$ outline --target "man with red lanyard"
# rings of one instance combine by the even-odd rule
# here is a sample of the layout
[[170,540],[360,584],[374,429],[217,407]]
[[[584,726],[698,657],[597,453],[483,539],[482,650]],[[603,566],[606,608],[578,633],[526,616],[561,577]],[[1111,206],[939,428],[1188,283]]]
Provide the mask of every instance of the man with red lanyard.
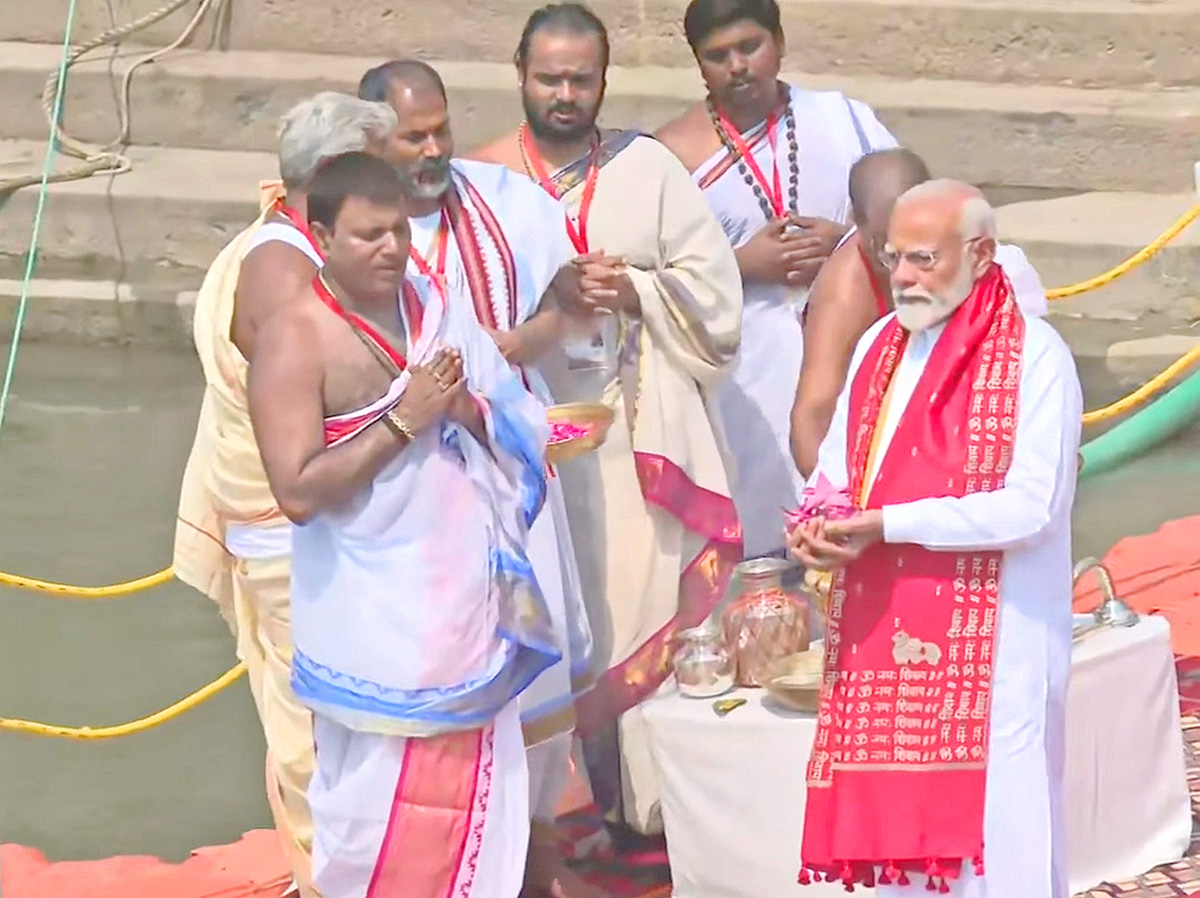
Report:
[[800,879],[877,887],[880,896],[918,896],[930,889],[964,898],[1067,898],[1062,799],[1066,692],[1071,652],[1071,517],[1082,408],[1081,388],[1068,347],[1048,323],[1023,313],[995,256],[995,216],[980,192],[957,181],[927,181],[897,200],[884,249],[897,311],[873,325],[859,342],[814,474],[823,498],[804,508],[788,539],[797,560],[813,569],[835,571],[828,609],[824,683],[808,774]]
[[545,499],[546,413],[465,310],[448,303],[441,283],[406,276],[409,239],[406,200],[394,165],[363,153],[346,153],[321,166],[311,179],[307,217],[327,259],[306,298],[270,316],[261,329],[248,380],[250,411],[271,488],[294,527],[292,570],[293,688],[312,713],[316,766],[309,793],[314,823],[314,879],[325,898],[513,898],[521,890],[529,832],[528,785],[517,695],[558,656],[548,615],[525,554],[528,529]]
[[206,383],[195,440],[183,477],[173,558],[176,576],[214,600],[236,634],[238,655],[244,662],[267,742],[267,796],[301,895],[317,895],[311,884],[312,823],[306,793],[313,766],[311,714],[297,700],[289,683],[292,652],[289,578],[292,528],[278,506],[264,473],[247,406],[247,373],[263,323],[282,308],[308,297],[313,276],[324,262],[306,224],[306,184],[323,161],[351,149],[387,153],[396,123],[389,107],[337,93],[322,93],[297,105],[282,118],[278,153],[283,184],[264,185],[261,216],[222,250],[207,273],[196,302],[194,336]]
[[[924,161],[909,149],[897,148],[866,154],[850,169],[849,190],[854,226],[823,267],[808,296],[803,324],[804,353],[791,416],[791,444],[794,461],[801,475],[807,478],[816,464],[817,451],[827,431],[837,399],[843,387],[854,346],[870,325],[892,311],[890,277],[880,258],[892,209],[897,198],[910,188],[928,180],[930,176]],[[1011,282],[1018,305],[1027,315],[1044,316],[1047,302],[1040,278],[1017,246],[997,244],[995,258]]]
[[853,162],[871,149],[895,146],[895,141],[867,106],[833,91],[808,91],[779,80],[784,43],[777,0],[692,0],[685,13],[683,27],[709,95],[659,132],[660,139],[685,163],[736,250],[745,293],[740,357],[732,375],[719,392],[719,412],[738,465],[733,494],[744,529],[746,556],[782,553],[780,506],[792,507],[802,485],[790,458],[788,417],[799,375],[803,345],[800,314],[809,285],[846,230],[848,222],[847,176]]
[[[446,285],[450,302],[457,302],[491,334],[509,362],[518,367],[525,385],[548,407],[554,401],[535,363],[561,340],[562,314],[547,292],[571,273],[564,269],[573,256],[558,203],[528,179],[500,165],[453,158],[454,145],[444,85],[435,69],[417,60],[395,60],[370,70],[360,82],[359,97],[389,103],[399,119],[395,148],[411,216],[410,272],[433,278]],[[596,892],[564,864],[554,821],[567,775],[575,721],[573,699],[592,684],[592,643],[560,480],[550,472],[545,507],[529,531],[529,559],[551,614],[563,658],[541,674],[521,695],[521,716],[528,752],[532,825],[526,885],[531,892],[554,893],[561,898],[576,898]]]
[[576,704],[593,791],[617,834],[628,835],[625,823],[643,831],[659,828],[656,779],[637,705],[665,681],[674,633],[704,621],[720,598],[743,548],[717,422],[711,417],[717,384],[727,373],[737,353],[742,289],[732,249],[683,166],[656,140],[631,132],[601,132],[596,124],[604,91],[609,49],[605,25],[583,6],[566,2],[536,10],[526,24],[515,58],[526,121],[477,155],[522,173],[562,204],[559,220],[575,247],[575,290],[563,290],[562,306],[589,341],[573,331],[542,366],[557,401],[603,401],[616,414],[605,444],[595,453],[560,467],[602,677]]

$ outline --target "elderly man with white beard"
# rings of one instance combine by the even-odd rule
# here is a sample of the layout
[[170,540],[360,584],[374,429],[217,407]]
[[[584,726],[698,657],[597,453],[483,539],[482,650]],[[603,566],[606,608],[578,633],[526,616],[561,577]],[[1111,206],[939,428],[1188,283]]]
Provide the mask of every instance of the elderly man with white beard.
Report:
[[1066,898],[1067,886],[1062,810],[1065,699],[1071,648],[1070,520],[1083,401],[1069,349],[1049,324],[1019,311],[1009,281],[995,261],[995,215],[978,190],[956,181],[929,181],[910,190],[896,203],[884,248],[896,309],[862,336],[789,541],[794,557],[809,567],[836,572],[829,600],[825,679],[808,781],[800,879],[878,886],[880,896],[915,896],[928,887],[963,898]]

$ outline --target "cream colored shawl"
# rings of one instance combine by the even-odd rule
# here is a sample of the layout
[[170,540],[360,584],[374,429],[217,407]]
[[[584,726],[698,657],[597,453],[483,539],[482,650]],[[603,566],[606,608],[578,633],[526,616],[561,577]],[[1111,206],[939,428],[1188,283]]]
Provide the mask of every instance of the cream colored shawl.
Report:
[[236,288],[241,266],[255,232],[270,216],[273,203],[284,195],[281,183],[265,182],[260,189],[260,214],[257,220],[222,249],[208,271],[197,296],[193,329],[194,340],[206,381],[194,443],[183,475],[174,549],[175,576],[212,598],[229,624],[233,628],[232,583],[234,559],[225,546],[225,529],[227,522],[268,525],[286,523],[268,486],[250,421],[246,393],[247,363],[230,337]]
[[[598,658],[609,669],[594,689],[579,701],[579,727],[584,731],[598,729],[651,694],[668,674],[672,638],[678,629],[703,622],[720,599],[741,552],[741,534],[732,502],[724,444],[713,408],[712,391],[733,363],[738,347],[742,304],[741,279],[732,249],[698,189],[677,159],[652,138],[637,136],[601,167],[588,223],[589,248],[625,258],[641,304],[641,316],[623,323],[618,377],[603,385],[590,385],[560,357],[547,361],[546,372],[558,401],[599,398],[614,409],[615,419],[607,441],[597,452],[563,466],[562,476]],[[575,215],[582,196],[582,177],[571,177],[571,166],[558,175],[567,211]],[[635,786],[635,805],[652,802],[654,789]],[[631,809],[644,827],[649,808]]]

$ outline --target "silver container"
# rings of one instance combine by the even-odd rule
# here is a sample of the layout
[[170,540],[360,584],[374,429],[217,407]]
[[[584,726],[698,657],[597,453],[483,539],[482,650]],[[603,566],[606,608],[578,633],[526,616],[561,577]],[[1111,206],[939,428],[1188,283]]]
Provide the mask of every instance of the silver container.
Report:
[[676,648],[673,658],[676,679],[680,693],[688,697],[709,698],[721,695],[733,688],[734,682],[732,659],[724,644],[720,629],[710,622],[701,626],[681,631],[676,638]]

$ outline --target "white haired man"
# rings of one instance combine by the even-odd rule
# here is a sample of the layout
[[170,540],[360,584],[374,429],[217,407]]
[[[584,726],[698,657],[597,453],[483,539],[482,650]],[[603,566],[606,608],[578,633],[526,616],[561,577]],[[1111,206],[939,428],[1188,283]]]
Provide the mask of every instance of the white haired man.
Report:
[[[893,310],[889,274],[879,257],[887,238],[887,229],[894,203],[905,191],[932,178],[923,160],[909,149],[893,148],[869,153],[858,160],[850,169],[849,191],[854,229],[824,264],[811,289],[804,312],[804,350],[791,420],[791,445],[796,466],[805,478],[814,470],[819,447],[827,431],[857,343],[869,326]],[[1047,299],[1040,278],[1019,247],[998,242],[994,257],[1013,286],[1016,302],[1026,315],[1041,317],[1047,313]]]
[[277,309],[307,296],[324,259],[307,227],[306,184],[324,161],[355,149],[386,156],[391,147],[397,119],[388,106],[326,91],[296,105],[281,121],[278,152],[282,182],[263,185],[260,217],[222,250],[207,273],[196,302],[194,339],[207,382],[194,443],[183,477],[174,551],[175,576],[214,599],[236,637],[238,656],[245,662],[267,743],[267,794],[275,824],[283,839],[301,896],[317,895],[311,884],[312,821],[306,794],[314,764],[311,713],[296,700],[289,681],[292,656],[289,583],[292,530],[270,491],[248,412],[247,373],[260,327]]
[[[1082,405],[1080,387],[1069,350],[1049,324],[1020,310],[1007,277],[995,260],[995,216],[979,191],[957,181],[930,181],[909,190],[896,203],[882,255],[889,270],[896,311],[871,327],[859,342],[811,483],[825,477],[820,494],[841,486],[840,502],[807,507],[788,538],[796,558],[809,567],[837,571],[829,600],[825,682],[809,775],[800,882],[815,878],[877,886],[880,896],[922,895],[926,886],[964,898],[1065,898],[1067,890],[1062,809],[1065,703],[1071,645],[1071,584],[1070,526]],[[856,711],[869,696],[871,714]]]

